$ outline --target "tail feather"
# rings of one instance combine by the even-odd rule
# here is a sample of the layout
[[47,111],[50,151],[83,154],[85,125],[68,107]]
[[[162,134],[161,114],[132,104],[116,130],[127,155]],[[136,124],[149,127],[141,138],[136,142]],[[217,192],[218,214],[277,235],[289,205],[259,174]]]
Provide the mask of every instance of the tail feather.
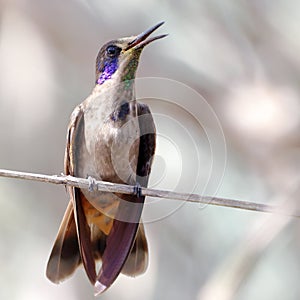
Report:
[[148,264],[148,247],[146,237],[145,235],[143,223],[140,223],[139,226],[137,234],[136,239],[129,255],[123,268],[122,269],[122,273],[129,276],[133,276],[134,277],[144,273],[146,271]]
[[75,222],[72,202],[70,201],[67,208],[64,216],[55,242],[47,264],[46,275],[51,281],[55,283],[59,283],[64,280],[71,275],[81,263],[81,259],[80,255]]

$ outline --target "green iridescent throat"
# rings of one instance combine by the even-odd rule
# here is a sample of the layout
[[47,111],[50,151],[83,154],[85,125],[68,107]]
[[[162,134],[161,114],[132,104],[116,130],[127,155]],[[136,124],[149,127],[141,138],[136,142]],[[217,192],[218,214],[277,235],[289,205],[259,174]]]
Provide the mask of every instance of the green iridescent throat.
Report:
[[130,61],[126,67],[124,71],[124,73],[121,78],[121,80],[125,82],[125,87],[127,88],[131,87],[132,84],[134,79],[135,79],[135,74],[138,66],[140,54],[142,52],[138,51],[140,52],[135,53],[133,58]]

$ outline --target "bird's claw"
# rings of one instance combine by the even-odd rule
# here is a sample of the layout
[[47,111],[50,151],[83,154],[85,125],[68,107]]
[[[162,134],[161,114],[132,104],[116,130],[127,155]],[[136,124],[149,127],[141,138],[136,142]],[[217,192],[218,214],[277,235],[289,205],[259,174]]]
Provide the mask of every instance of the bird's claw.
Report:
[[137,196],[137,197],[141,197],[142,195],[142,189],[141,185],[137,182],[134,187],[133,190],[133,194]]
[[93,192],[97,190],[97,186],[95,178],[94,178],[90,176],[87,177],[89,178],[87,178],[89,182],[88,190],[89,192]]

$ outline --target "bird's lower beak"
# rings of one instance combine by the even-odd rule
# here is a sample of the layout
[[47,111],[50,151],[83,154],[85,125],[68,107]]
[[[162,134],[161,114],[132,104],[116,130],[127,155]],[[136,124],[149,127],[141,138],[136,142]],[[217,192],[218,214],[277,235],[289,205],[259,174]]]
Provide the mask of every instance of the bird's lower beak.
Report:
[[164,21],[163,21],[143,32],[137,36],[130,42],[129,41],[127,48],[124,50],[126,51],[132,48],[136,49],[141,48],[142,48],[148,44],[156,40],[163,38],[167,36],[167,34],[165,34],[157,36],[147,39],[147,37],[162,25],[164,24]]

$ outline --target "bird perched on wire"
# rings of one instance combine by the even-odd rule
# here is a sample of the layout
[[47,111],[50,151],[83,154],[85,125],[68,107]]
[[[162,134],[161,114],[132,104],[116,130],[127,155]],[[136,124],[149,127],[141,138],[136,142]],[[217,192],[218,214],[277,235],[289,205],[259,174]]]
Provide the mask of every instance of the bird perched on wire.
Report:
[[[98,54],[96,62],[96,84],[90,96],[73,110],[68,130],[65,157],[65,174],[83,178],[89,178],[91,184],[89,189],[84,189],[68,187],[70,199],[48,262],[46,274],[49,279],[55,283],[59,283],[72,274],[79,265],[83,264],[86,273],[90,281],[95,287],[95,294],[99,294],[105,291],[115,280],[120,272],[133,276],[139,275],[146,270],[148,262],[148,249],[143,225],[140,221],[145,197],[141,195],[141,187],[147,186],[155,149],[155,127],[149,106],[136,102],[134,84],[135,76],[141,53],[145,46],[155,40],[163,38],[166,34],[148,38],[150,34],[163,24],[162,22],[138,35],[110,41],[101,48]],[[133,194],[129,195],[98,191],[95,187],[95,180],[101,180],[131,185],[135,186]],[[96,268],[96,261],[101,259],[102,263],[99,273]]]

